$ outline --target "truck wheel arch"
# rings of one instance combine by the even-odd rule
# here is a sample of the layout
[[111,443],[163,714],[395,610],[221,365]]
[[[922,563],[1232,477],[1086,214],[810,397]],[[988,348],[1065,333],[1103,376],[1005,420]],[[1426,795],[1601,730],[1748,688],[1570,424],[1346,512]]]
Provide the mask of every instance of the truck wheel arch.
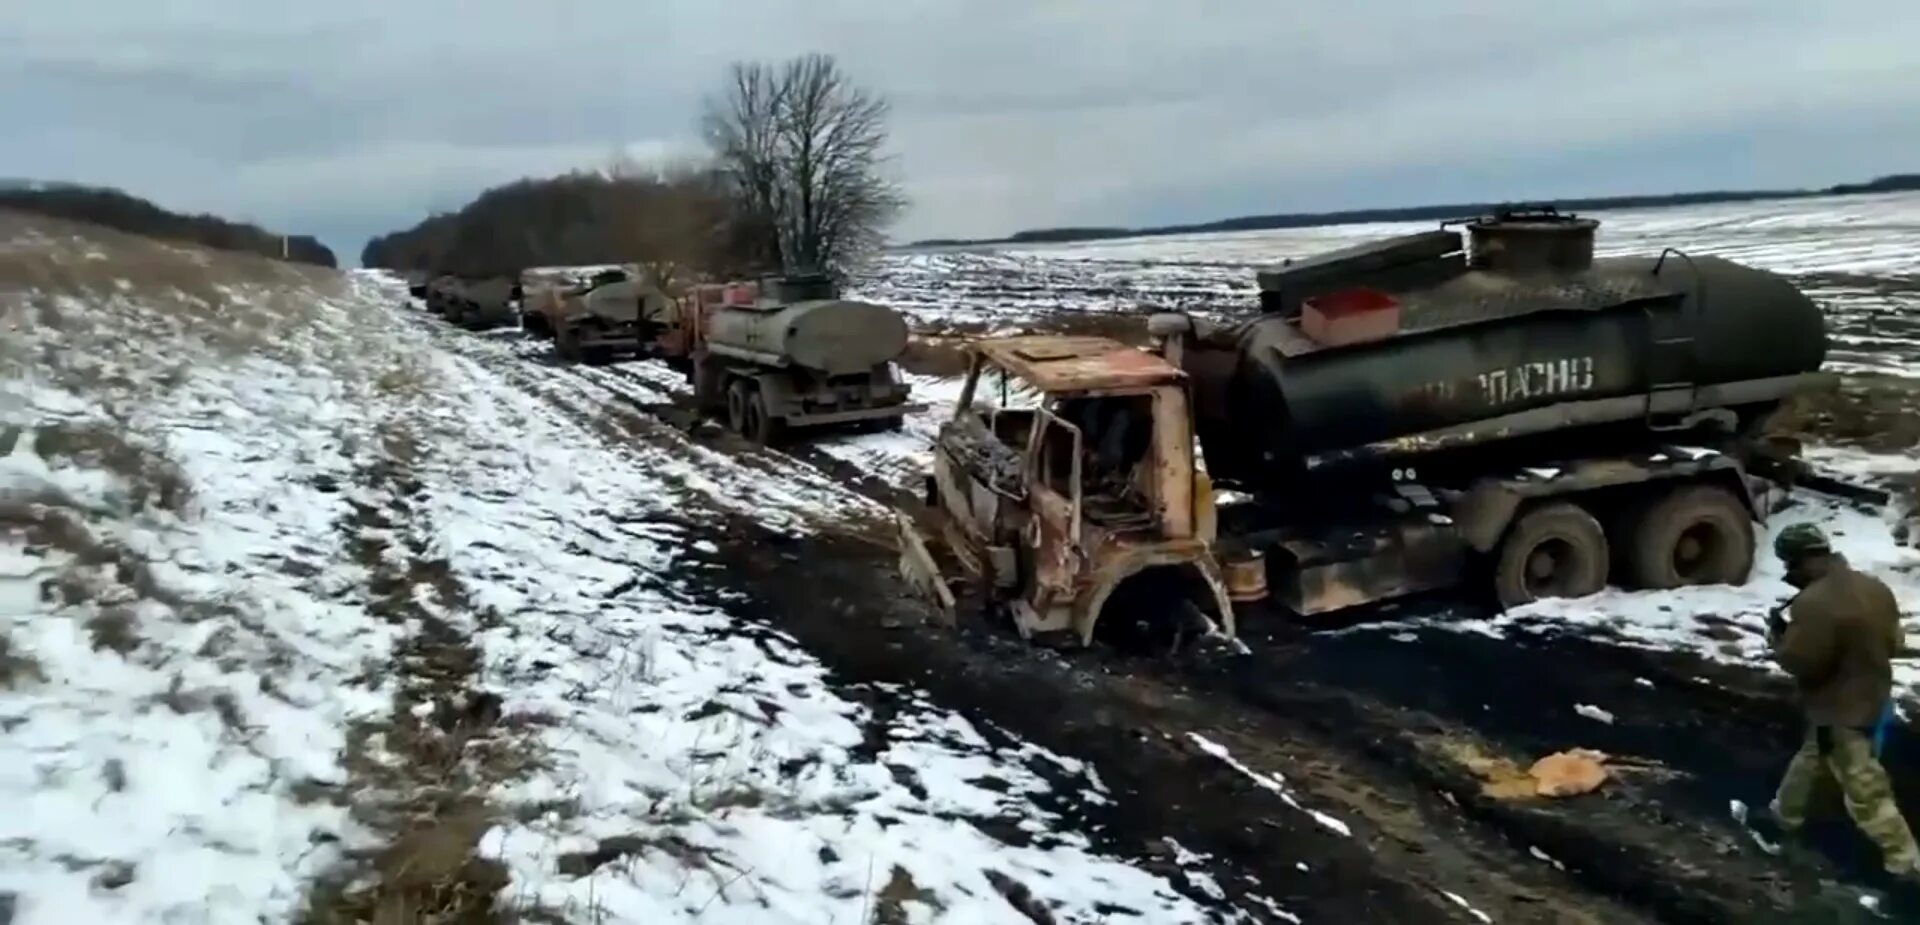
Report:
[[1074,616],[1074,630],[1082,645],[1090,645],[1112,594],[1129,581],[1153,573],[1176,574],[1190,586],[1188,597],[1219,624],[1220,630],[1230,637],[1237,634],[1233,607],[1217,565],[1210,560],[1167,551],[1143,551],[1116,559],[1095,572],[1091,590],[1083,596]]

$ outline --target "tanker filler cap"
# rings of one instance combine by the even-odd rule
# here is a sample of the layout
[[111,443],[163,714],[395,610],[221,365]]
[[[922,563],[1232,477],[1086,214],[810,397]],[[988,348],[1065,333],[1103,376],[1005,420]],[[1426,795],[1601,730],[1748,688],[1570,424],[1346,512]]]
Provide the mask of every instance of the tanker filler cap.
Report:
[[1592,266],[1594,237],[1599,221],[1569,213],[1563,214],[1550,206],[1510,206],[1464,222],[1469,232],[1469,266],[1474,269],[1510,274],[1582,272]]

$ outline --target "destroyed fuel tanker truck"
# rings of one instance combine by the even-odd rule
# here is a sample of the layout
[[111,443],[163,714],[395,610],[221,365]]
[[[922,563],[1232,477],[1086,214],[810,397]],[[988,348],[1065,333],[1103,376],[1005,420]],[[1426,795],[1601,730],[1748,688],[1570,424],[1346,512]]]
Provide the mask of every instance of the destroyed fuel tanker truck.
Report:
[[1821,310],[1780,275],[1670,249],[1649,257],[1594,259],[1595,220],[1537,210],[1502,212],[1453,227],[1358,245],[1260,273],[1260,314],[1229,325],[1162,313],[1149,320],[1153,352],[1096,337],[1011,337],[979,341],[956,413],[937,438],[927,497],[936,544],[901,514],[903,572],[946,610],[956,606],[954,578],[1008,606],[1022,634],[1088,643],[1101,625],[1169,644],[1187,631],[1233,631],[1235,616],[1273,603],[1294,614],[1317,614],[1455,586],[1506,605],[1593,593],[1612,583],[1644,588],[1746,581],[1763,494],[1795,471],[1757,438],[1761,423],[1790,395],[1820,379],[1827,341]]
[[751,284],[697,286],[679,314],[680,330],[663,330],[656,351],[665,355],[687,350],[696,402],[704,412],[723,417],[731,429],[760,443],[775,443],[791,429],[840,426],[898,429],[905,415],[925,406],[909,404],[910,387],[901,381],[893,363],[907,347],[908,329],[902,316],[884,305],[842,298],[830,278],[814,275],[789,275]]
[[680,327],[679,304],[636,269],[612,269],[597,274],[580,286],[560,292],[549,298],[547,322],[553,332],[556,352],[565,360],[602,362],[621,355],[646,355],[650,350],[661,330]]

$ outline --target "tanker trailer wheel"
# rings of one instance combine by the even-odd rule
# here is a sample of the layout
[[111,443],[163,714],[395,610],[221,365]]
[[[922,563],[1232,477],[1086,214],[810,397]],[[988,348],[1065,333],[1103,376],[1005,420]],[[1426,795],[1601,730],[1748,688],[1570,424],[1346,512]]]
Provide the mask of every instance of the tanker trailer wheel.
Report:
[[582,351],[578,326],[571,323],[562,323],[555,331],[554,340],[556,353],[563,361],[571,363],[582,360]]
[[767,446],[775,445],[785,436],[786,422],[782,418],[769,414],[764,395],[758,389],[748,392],[746,408],[747,426],[746,435],[755,442]]
[[1610,556],[1606,535],[1600,523],[1584,509],[1572,503],[1556,502],[1532,509],[1513,524],[1500,547],[1494,570],[1494,584],[1498,601],[1509,608],[1541,599],[1578,597],[1598,592],[1606,586]]
[[1633,523],[1626,563],[1635,584],[1647,589],[1666,589],[1688,585],[1745,583],[1754,561],[1754,526],[1743,503],[1730,491],[1718,486],[1697,484],[1677,488],[1647,506]]
[[726,390],[726,418],[728,428],[738,434],[746,435],[747,431],[747,400],[750,388],[746,381],[735,381]]
[[697,358],[692,361],[690,377],[696,406],[702,413],[715,414],[725,411],[727,399],[723,372],[718,365],[703,358]]

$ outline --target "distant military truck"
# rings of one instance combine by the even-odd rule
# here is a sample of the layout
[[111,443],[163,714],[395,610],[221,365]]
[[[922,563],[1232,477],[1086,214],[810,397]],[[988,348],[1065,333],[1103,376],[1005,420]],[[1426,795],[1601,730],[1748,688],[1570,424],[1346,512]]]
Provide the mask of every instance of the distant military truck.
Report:
[[459,279],[450,289],[448,301],[443,313],[448,321],[471,330],[482,330],[515,323],[518,319],[516,302],[520,296],[520,287],[517,276],[500,275],[495,276]]
[[520,326],[528,333],[536,337],[551,338],[554,332],[550,317],[557,314],[558,300],[570,289],[577,287],[588,274],[587,268],[569,267],[544,267],[525,270],[519,275],[522,294],[520,306]]
[[927,407],[909,403],[910,386],[901,380],[894,364],[908,344],[908,328],[903,318],[887,306],[843,298],[827,276],[795,274],[752,284],[697,287],[681,311],[679,344],[690,353],[690,375],[697,403],[705,412],[724,417],[730,429],[762,444],[778,443],[792,429],[838,427],[898,429],[907,414]]
[[425,284],[423,296],[427,311],[434,314],[444,315],[455,297],[460,280],[451,274],[440,274],[433,277]]
[[553,305],[555,310],[549,318],[553,328],[556,352],[563,360],[601,362],[620,356],[651,355],[661,331],[680,327],[680,305],[657,286],[634,273],[612,269],[595,276],[586,286],[563,293]]

